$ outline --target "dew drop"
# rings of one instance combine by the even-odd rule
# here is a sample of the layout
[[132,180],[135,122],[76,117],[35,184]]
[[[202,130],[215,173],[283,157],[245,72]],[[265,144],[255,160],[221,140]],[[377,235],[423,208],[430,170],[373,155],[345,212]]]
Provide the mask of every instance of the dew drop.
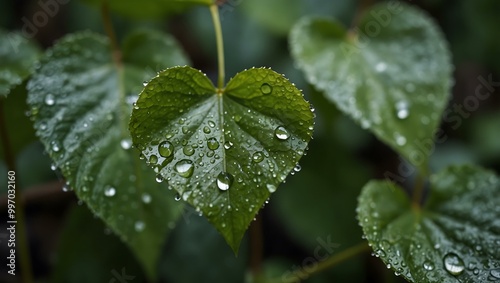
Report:
[[267,95],[271,93],[273,89],[272,88],[268,83],[263,83],[260,88],[262,93],[266,95]]
[[231,149],[233,145],[233,143],[229,141],[228,141],[224,143],[224,148],[227,150]]
[[145,228],[145,223],[141,221],[137,221],[136,223],[135,221],[134,227],[137,232],[140,232],[144,230]]
[[68,185],[67,183],[63,185],[62,190],[63,192],[67,192],[71,190],[71,186],[70,188],[69,183]]
[[203,129],[203,131],[206,135],[207,134],[211,133],[211,131],[209,127],[205,126]]
[[230,173],[224,172],[222,172],[218,175],[217,180],[217,185],[219,189],[223,191],[227,191],[231,186],[234,180],[234,178]]
[[143,194],[142,194],[141,198],[143,203],[146,204],[152,203],[151,202],[152,198],[150,197],[152,196],[146,193],[145,193]]
[[293,170],[296,172],[302,171],[301,170],[301,166],[298,164],[297,163]]
[[432,262],[424,262],[423,266],[425,270],[430,271],[432,271],[434,268],[434,266]]
[[188,156],[192,156],[195,152],[195,149],[191,146],[187,145],[183,147],[183,153]]
[[409,114],[410,114],[409,110],[409,106],[408,102],[404,101],[400,101],[395,104],[396,111],[396,116],[400,119],[404,119],[408,118]]
[[176,171],[181,177],[188,178],[192,176],[194,170],[194,166],[192,161],[185,159],[183,159],[176,163],[175,168]]
[[500,269],[494,269],[490,271],[490,276],[494,277],[496,279],[500,279]]
[[164,177],[160,174],[158,174],[155,179],[157,183],[162,183],[164,181]]
[[115,188],[110,186],[111,187],[107,187],[104,192],[105,196],[109,197],[113,197],[116,193],[116,189]]
[[53,95],[52,94],[48,94],[45,98],[45,104],[49,106],[51,106],[55,104],[55,99]]
[[158,160],[158,157],[155,155],[151,155],[149,158],[149,163],[155,165],[153,164],[157,164]]
[[252,161],[256,163],[259,163],[263,161],[264,160],[264,156],[262,152],[258,151],[256,152],[252,155]]
[[275,185],[271,184],[267,184],[266,186],[268,190],[270,193],[274,193],[276,191],[277,187]]
[[207,141],[207,147],[211,150],[215,150],[219,148],[219,142],[215,139],[217,138],[209,138]]
[[174,146],[168,141],[164,141],[158,145],[158,151],[161,156],[166,158],[171,157],[174,151]]
[[50,168],[52,171],[56,171],[57,170],[57,166],[55,164],[51,164],[50,167]]
[[210,120],[209,119],[208,124],[211,128],[214,128],[216,125],[214,121]]
[[456,276],[461,274],[464,271],[465,267],[463,260],[457,255],[454,253],[447,253],[443,259],[443,263],[446,271],[452,275]]
[[52,146],[51,147],[54,152],[59,152],[60,150],[60,148],[58,144],[54,142],[52,142]]
[[122,139],[120,143],[121,147],[125,150],[127,150],[131,148],[132,144],[131,140],[129,139]]
[[180,201],[181,197],[182,196],[178,193],[176,193],[174,197],[175,202],[176,201]]
[[287,140],[289,138],[289,134],[287,130],[282,126],[278,126],[275,130],[275,136],[280,140]]
[[237,121],[237,123],[241,121],[242,117],[239,115],[235,115],[233,118],[236,123]]

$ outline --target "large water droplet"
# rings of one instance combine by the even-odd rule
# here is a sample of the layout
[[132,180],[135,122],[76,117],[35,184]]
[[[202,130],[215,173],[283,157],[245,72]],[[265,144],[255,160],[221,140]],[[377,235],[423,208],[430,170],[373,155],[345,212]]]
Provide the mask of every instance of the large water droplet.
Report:
[[192,161],[185,159],[183,159],[176,163],[175,168],[175,169],[180,176],[186,178],[188,178],[192,176],[194,170],[194,166]]
[[256,163],[258,163],[262,162],[264,158],[264,154],[262,152],[258,151],[256,152],[252,155],[252,161]]
[[494,269],[490,271],[490,276],[494,277],[496,279],[500,279],[500,269]]
[[219,145],[219,142],[214,138],[209,138],[207,141],[207,146],[210,150],[214,150],[218,149]]
[[224,191],[228,190],[231,186],[234,180],[234,178],[230,173],[224,172],[222,172],[218,175],[217,180],[217,185],[220,190]]
[[45,98],[45,104],[49,106],[51,106],[55,104],[55,99],[53,95],[52,94],[48,94]]
[[109,197],[113,197],[116,193],[116,189],[115,188],[110,186],[111,187],[107,187],[104,192],[105,196]]
[[166,158],[171,157],[174,151],[174,146],[168,141],[164,141],[158,145],[158,151],[161,156]]
[[125,150],[127,150],[131,148],[132,144],[131,140],[129,139],[122,139],[120,143],[121,147]]
[[183,147],[183,153],[188,156],[192,156],[195,152],[195,149],[191,146],[187,145]]
[[278,139],[283,140],[287,140],[289,137],[290,136],[287,130],[282,126],[278,126],[275,130],[275,135]]
[[447,253],[443,259],[443,263],[446,271],[455,276],[459,275],[464,271],[465,267],[463,260],[456,254],[454,253]]
[[137,221],[136,223],[135,221],[134,227],[137,232],[140,232],[144,230],[145,228],[145,223],[141,221]]
[[272,88],[268,83],[263,83],[261,86],[261,92],[266,95],[271,93],[273,89]]
[[396,116],[400,119],[404,119],[408,118],[409,114],[410,114],[409,110],[409,106],[408,102],[404,101],[400,101],[395,104],[396,111]]

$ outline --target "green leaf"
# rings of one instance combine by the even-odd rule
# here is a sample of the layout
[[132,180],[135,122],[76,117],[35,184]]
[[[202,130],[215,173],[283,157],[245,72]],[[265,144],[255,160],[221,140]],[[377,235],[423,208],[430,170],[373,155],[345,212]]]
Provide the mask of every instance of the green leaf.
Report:
[[156,18],[160,19],[166,15],[173,13],[179,13],[191,7],[198,5],[203,5],[208,6],[214,3],[214,0],[145,0],[139,1],[135,0],[83,0],[83,1],[95,6],[103,5],[101,4],[106,1],[111,9],[115,12],[128,17],[142,19],[147,19]]
[[[135,277],[129,282],[145,282],[144,275],[138,263],[131,252],[107,229],[99,219],[95,219],[90,211],[86,207],[74,206],[67,217],[66,224],[61,234],[58,246],[54,271],[52,273],[51,283],[70,283],[93,282],[120,282],[120,278],[125,274],[128,278]],[[84,230],[85,236],[81,237]]]
[[149,165],[156,169],[179,194],[182,198],[204,214],[213,225],[218,229],[235,252],[248,226],[264,203],[294,167],[302,155],[311,137],[313,128],[313,113],[299,90],[283,76],[269,69],[250,69],[237,74],[223,90],[216,90],[211,81],[199,71],[189,67],[175,67],[162,72],[148,84],[139,97],[130,122],[130,129],[134,144],[141,150]]
[[375,252],[388,266],[411,282],[498,282],[500,278],[500,256],[498,249],[500,242],[500,180],[495,174],[478,167],[468,166],[454,166],[431,177],[431,195],[422,210],[414,209],[405,194],[398,186],[387,181],[372,181],[365,186],[359,199],[358,214],[359,220],[367,239]]
[[15,32],[8,33],[0,28],[0,97],[7,97],[7,96],[15,86],[20,85],[31,73],[33,69],[35,61],[38,59],[39,53],[38,47],[22,36],[22,34]]
[[[114,64],[109,42],[101,36],[89,33],[84,33],[67,36],[46,53],[41,62],[41,67],[33,76],[28,85],[29,93],[28,102],[31,106],[37,134],[50,155],[80,199],[86,202],[92,211],[106,222],[132,249],[143,265],[148,276],[153,279],[156,275],[156,262],[162,245],[169,230],[168,223],[175,220],[180,215],[181,207],[174,202],[173,197],[165,187],[155,182],[155,175],[139,159],[138,155],[131,148],[131,139],[128,132],[127,123],[135,100],[149,71],[157,66],[166,66],[187,63],[184,56],[179,56],[178,45],[171,37],[151,31],[143,31],[132,34],[125,42],[123,48],[123,66],[118,67]],[[148,52],[154,59],[139,61],[142,52]]]
[[434,22],[421,11],[399,2],[386,2],[369,9],[360,21],[359,28],[348,31],[335,20],[316,18],[307,18],[300,21],[293,29],[290,36],[292,54],[299,66],[305,73],[308,81],[320,90],[343,112],[348,114],[364,128],[368,128],[380,139],[421,169],[425,171],[435,131],[441,119],[441,114],[447,103],[451,85],[451,69],[450,56],[445,39]]

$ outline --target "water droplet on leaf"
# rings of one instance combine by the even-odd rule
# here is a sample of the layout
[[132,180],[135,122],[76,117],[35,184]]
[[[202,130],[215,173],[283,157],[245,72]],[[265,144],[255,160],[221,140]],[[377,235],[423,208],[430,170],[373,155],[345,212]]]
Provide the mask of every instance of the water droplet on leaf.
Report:
[[266,95],[271,93],[273,89],[272,88],[269,84],[265,83],[264,82],[261,86],[261,92]]
[[263,153],[259,151],[255,152],[252,156],[252,161],[256,163],[259,163],[263,161],[264,157]]
[[116,193],[116,189],[113,187],[107,187],[104,192],[105,196],[109,197],[113,197]]
[[270,193],[274,193],[276,191],[277,187],[275,185],[271,184],[267,184],[266,186],[268,190]]
[[185,159],[183,159],[176,163],[175,168],[175,169],[180,176],[186,178],[188,178],[192,176],[194,170],[194,166],[192,161]]
[[218,149],[219,145],[219,142],[214,138],[209,138],[207,141],[207,146],[210,150],[214,150]]
[[178,193],[176,193],[174,197],[175,202],[176,201],[180,201],[181,197],[182,196]]
[[222,172],[218,175],[217,180],[217,185],[219,189],[223,191],[227,191],[231,186],[234,180],[234,178],[230,173],[224,172]]
[[195,152],[194,148],[191,146],[187,145],[183,147],[183,153],[188,156],[192,156]]
[[443,259],[443,263],[446,271],[452,275],[456,276],[461,274],[464,271],[465,267],[463,260],[457,255],[454,253],[447,253]]
[[404,119],[408,118],[410,112],[409,111],[409,106],[408,102],[404,101],[400,101],[395,104],[396,111],[396,116],[400,119]]
[[171,157],[174,151],[174,146],[168,141],[164,141],[158,145],[158,151],[161,156],[166,158]]
[[275,136],[280,140],[287,140],[289,138],[289,134],[287,130],[282,126],[278,126],[275,130]]
[[155,155],[151,155],[149,158],[149,163],[154,165],[155,164],[158,162],[158,157]]
[[49,106],[51,106],[55,104],[55,99],[53,95],[52,94],[48,94],[45,98],[45,104]]

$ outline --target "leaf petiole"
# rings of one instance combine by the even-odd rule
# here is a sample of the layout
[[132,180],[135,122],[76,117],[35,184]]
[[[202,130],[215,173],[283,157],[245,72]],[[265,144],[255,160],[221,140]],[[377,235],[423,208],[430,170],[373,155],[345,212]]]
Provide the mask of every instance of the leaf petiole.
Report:
[[218,7],[215,3],[210,6],[210,10],[212,17],[215,31],[217,48],[218,64],[218,76],[217,89],[218,87],[217,94],[222,96],[222,90],[225,84],[225,67],[223,39],[222,31],[219,14]]

